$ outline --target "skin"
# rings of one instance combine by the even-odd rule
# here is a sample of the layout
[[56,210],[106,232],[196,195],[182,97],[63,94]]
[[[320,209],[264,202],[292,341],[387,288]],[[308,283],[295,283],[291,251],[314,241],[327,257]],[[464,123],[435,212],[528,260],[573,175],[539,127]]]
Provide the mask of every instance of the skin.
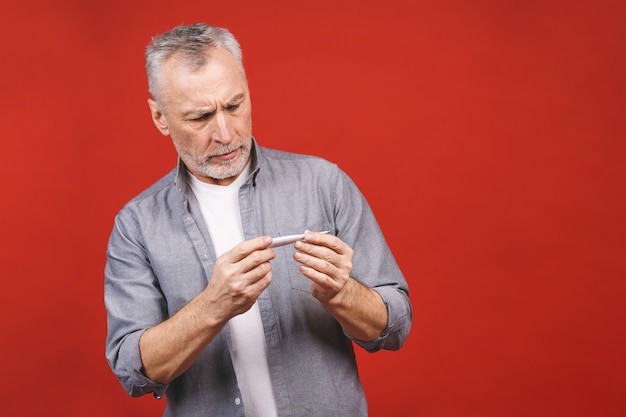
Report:
[[250,96],[246,78],[237,63],[227,51],[218,47],[208,53],[208,64],[198,71],[191,72],[186,65],[185,61],[173,56],[164,64],[161,77],[162,95],[158,103],[151,98],[148,102],[155,125],[162,134],[170,137],[181,158],[191,173],[202,181],[219,185],[228,185],[236,179],[249,159],[252,142],[252,125]]
[[[251,104],[246,78],[234,58],[225,49],[218,48],[207,51],[208,63],[199,70],[191,72],[179,55],[173,55],[164,64],[161,76],[162,93],[158,101],[151,98],[148,102],[154,124],[163,135],[170,137],[181,158],[191,173],[200,180],[212,184],[227,185],[233,182],[241,172],[249,159],[252,142]],[[207,287],[187,305],[167,320],[147,330],[140,339],[140,351],[146,376],[161,383],[168,383],[185,371],[231,318],[250,309],[260,295],[270,284],[272,277],[270,261],[275,257],[269,236],[262,236],[242,242],[218,258]],[[302,274],[311,280],[311,293],[338,321],[349,334],[360,340],[372,340],[378,337],[387,324],[386,307],[377,292],[359,283],[349,276],[352,270],[352,249],[337,237],[309,231],[303,240],[295,244],[294,259],[299,263]]]

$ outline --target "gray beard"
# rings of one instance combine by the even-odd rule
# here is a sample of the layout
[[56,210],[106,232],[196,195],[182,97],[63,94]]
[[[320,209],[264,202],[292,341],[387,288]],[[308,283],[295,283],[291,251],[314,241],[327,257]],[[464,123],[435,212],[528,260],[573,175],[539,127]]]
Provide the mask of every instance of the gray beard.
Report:
[[251,152],[251,146],[245,146],[240,148],[242,152],[240,157],[233,161],[213,163],[209,162],[209,160],[199,161],[195,161],[196,169],[203,175],[209,178],[220,180],[237,176],[243,171],[249,159]]

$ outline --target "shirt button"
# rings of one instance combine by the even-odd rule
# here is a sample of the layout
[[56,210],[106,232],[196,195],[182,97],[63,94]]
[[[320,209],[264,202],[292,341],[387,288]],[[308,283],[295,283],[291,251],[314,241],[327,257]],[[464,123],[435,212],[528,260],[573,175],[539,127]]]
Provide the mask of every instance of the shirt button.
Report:
[[241,404],[241,399],[239,398],[235,398],[235,405],[238,406]]

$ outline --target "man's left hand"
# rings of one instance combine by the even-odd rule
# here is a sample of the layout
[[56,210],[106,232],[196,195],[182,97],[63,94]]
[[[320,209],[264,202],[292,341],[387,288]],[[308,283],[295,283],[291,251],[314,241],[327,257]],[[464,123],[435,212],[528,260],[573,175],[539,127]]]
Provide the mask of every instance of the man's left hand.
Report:
[[341,293],[341,292],[351,278],[353,249],[336,236],[315,232],[307,232],[302,240],[295,243],[294,259],[301,264],[300,269],[301,273],[312,281],[311,286],[311,294],[322,303],[326,303]]

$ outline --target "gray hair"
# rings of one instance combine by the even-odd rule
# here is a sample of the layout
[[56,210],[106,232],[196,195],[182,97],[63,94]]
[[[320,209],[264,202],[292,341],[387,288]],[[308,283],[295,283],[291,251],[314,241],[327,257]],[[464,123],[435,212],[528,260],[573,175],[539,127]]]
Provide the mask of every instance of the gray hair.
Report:
[[202,23],[178,26],[167,32],[153,37],[145,52],[147,75],[150,95],[159,102],[160,90],[159,80],[162,66],[167,59],[175,54],[182,54],[187,64],[191,70],[198,70],[206,64],[206,55],[207,49],[212,48],[222,47],[232,54],[244,74],[241,48],[234,36],[226,29],[212,26]]

